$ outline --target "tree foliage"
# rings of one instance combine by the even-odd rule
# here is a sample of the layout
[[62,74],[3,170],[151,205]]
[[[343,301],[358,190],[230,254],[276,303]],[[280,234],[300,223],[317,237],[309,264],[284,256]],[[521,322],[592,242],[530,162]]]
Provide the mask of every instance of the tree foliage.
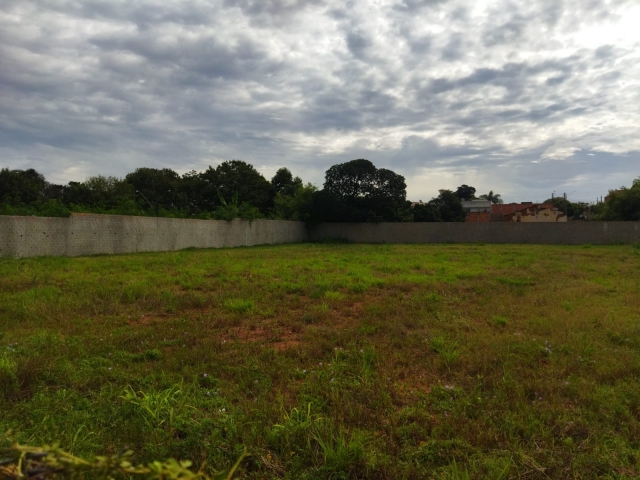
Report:
[[437,222],[441,221],[440,213],[437,207],[430,202],[428,203],[415,205],[412,210],[414,222]]
[[260,211],[255,207],[245,202],[239,203],[238,196],[236,193],[228,202],[221,196],[221,205],[215,208],[213,214],[213,218],[221,220],[225,220],[229,221],[238,218],[253,220],[262,217]]
[[475,197],[476,189],[473,187],[463,184],[456,190],[455,195],[462,200],[471,200]]
[[135,201],[135,187],[130,183],[116,177],[93,176],[82,182],[69,182],[68,186],[63,189],[62,197],[67,204],[91,206],[107,210],[116,208],[126,203]]
[[602,216],[602,220],[635,221],[640,221],[640,177],[637,177],[630,188],[622,187],[618,190],[609,192],[609,200],[605,202],[604,209]]
[[377,170],[373,163],[365,159],[357,159],[342,164],[338,164],[331,167],[325,172],[325,178],[324,189],[337,198],[341,200],[349,200],[354,201],[359,198],[367,198],[372,192]]
[[312,212],[314,195],[318,189],[310,183],[306,185],[301,185],[291,194],[277,193],[274,202],[274,211],[276,218],[280,218],[285,220],[308,221],[312,218]]
[[494,204],[499,204],[503,203],[503,201],[500,194],[495,193],[491,190],[488,194],[484,194],[479,197],[481,199],[488,200],[492,202]]
[[410,220],[411,214],[408,208],[406,198],[406,185],[404,177],[390,170],[382,168],[378,169],[367,159],[357,159],[342,164],[334,165],[325,172],[325,179],[324,190],[314,195],[314,220],[319,221],[377,222],[386,221],[403,221]]
[[263,214],[267,214],[272,207],[275,194],[273,187],[252,165],[240,160],[232,160],[221,163],[215,170],[210,167],[203,175],[208,183],[210,195],[215,192],[215,197],[209,197],[209,201],[215,203],[220,196],[228,200],[237,194],[239,203],[248,203],[259,209]]
[[271,180],[271,184],[275,193],[287,196],[291,196],[295,194],[298,189],[303,186],[302,178],[298,177],[294,178],[289,169],[283,167],[279,169]]
[[[34,169],[20,170],[0,169],[0,215],[22,215],[67,216],[73,212],[200,218],[204,219],[259,218],[276,218],[314,223],[327,222],[453,222],[464,221],[466,217],[461,201],[475,198],[476,189],[464,183],[454,191],[440,190],[439,195],[427,203],[411,207],[406,198],[406,185],[404,177],[388,169],[378,168],[367,159],[357,159],[330,167],[325,174],[324,188],[320,191],[310,183],[304,185],[300,177],[294,177],[289,168],[280,168],[269,182],[252,165],[240,160],[227,161],[201,172],[193,170],[182,175],[170,169],[139,168],[122,178],[98,175],[81,182],[70,181],[66,186],[48,183],[44,176]],[[640,177],[630,187],[611,191],[607,203],[594,206],[570,202],[560,197],[545,200],[574,219],[587,218],[607,220],[640,220]],[[492,191],[479,197],[495,203],[503,203],[500,195]]]
[[157,210],[161,209],[167,210],[178,209],[183,206],[183,200],[180,189],[180,176],[174,171],[170,169],[139,168],[125,177],[126,182],[134,188],[138,205],[145,209],[149,207],[153,210]]
[[0,170],[0,201],[13,205],[22,204],[29,204],[41,200],[45,198],[44,194],[47,183],[43,175],[33,169],[23,170],[9,170],[7,167]]
[[438,221],[447,222],[464,222],[466,219],[466,215],[460,199],[455,193],[450,190],[439,190],[439,196],[431,200],[429,203],[438,213],[439,219]]
[[584,214],[588,207],[588,204],[581,202],[572,202],[562,197],[554,197],[546,200],[542,203],[550,203],[561,212],[563,212],[569,218],[574,220],[578,220],[584,218]]

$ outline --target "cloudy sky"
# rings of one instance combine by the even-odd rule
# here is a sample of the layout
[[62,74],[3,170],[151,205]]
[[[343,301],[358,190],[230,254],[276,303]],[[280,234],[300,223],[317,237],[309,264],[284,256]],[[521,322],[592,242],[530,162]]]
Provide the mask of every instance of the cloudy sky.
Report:
[[255,165],[269,179],[281,165],[321,187],[326,168],[358,157],[406,176],[410,200],[427,200],[439,190],[467,183],[484,193],[490,189],[501,193],[506,201],[542,201],[552,193],[571,193],[570,199],[591,201],[640,175],[640,0],[628,0],[23,0],[0,0],[0,167],[35,168],[52,181],[64,183],[97,174],[122,176],[138,167],[172,168],[180,173],[239,158]]

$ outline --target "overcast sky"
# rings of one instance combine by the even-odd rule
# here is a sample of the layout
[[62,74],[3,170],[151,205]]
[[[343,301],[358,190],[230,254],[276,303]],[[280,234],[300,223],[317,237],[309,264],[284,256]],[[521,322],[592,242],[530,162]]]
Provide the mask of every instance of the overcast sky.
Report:
[[640,0],[336,0],[0,0],[0,167],[35,168],[52,181],[64,183],[97,174],[122,176],[140,166],[200,171],[229,159],[246,160],[270,178],[281,165],[320,187],[327,167],[361,157],[406,176],[410,200],[429,200],[441,188],[454,188],[465,182],[484,194],[491,188],[508,201],[541,201],[555,193],[571,193],[570,200],[592,200],[640,176]]

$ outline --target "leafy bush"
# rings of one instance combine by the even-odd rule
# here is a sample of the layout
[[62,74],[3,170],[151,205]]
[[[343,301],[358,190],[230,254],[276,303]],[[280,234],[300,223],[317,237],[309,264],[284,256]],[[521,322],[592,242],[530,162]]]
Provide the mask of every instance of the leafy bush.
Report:
[[26,478],[38,478],[44,479],[54,475],[58,478],[88,478],[99,480],[142,478],[146,480],[231,480],[235,475],[243,459],[248,456],[246,449],[229,471],[216,473],[212,476],[206,474],[201,470],[194,472],[189,468],[193,465],[191,461],[177,461],[173,459],[151,462],[145,465],[134,466],[130,461],[133,452],[128,449],[117,455],[105,456],[98,456],[92,459],[84,459],[70,454],[64,451],[56,444],[50,446],[32,447],[15,444],[4,452],[10,457],[0,463],[0,478],[10,480]]
[[263,217],[261,213],[257,208],[245,203],[238,203],[238,194],[235,194],[229,202],[226,202],[221,195],[220,198],[222,205],[216,208],[213,213],[213,219],[230,221],[236,218],[251,220],[257,219]]
[[640,221],[640,177],[634,180],[633,185],[629,188],[624,187],[616,191],[610,191],[608,200],[605,204],[602,219],[605,220]]

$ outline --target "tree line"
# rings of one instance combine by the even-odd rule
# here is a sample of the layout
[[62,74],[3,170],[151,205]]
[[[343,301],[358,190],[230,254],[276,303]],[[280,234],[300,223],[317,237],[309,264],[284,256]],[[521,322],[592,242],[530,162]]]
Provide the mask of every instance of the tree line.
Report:
[[[238,160],[227,161],[201,172],[191,171],[182,175],[170,169],[139,168],[122,178],[107,176],[93,176],[82,182],[70,182],[66,185],[58,185],[46,181],[45,177],[34,169],[20,170],[0,169],[0,214],[14,215],[66,216],[74,212],[230,220],[234,218],[254,219],[263,218],[298,220],[313,224],[323,222],[464,222],[466,217],[461,201],[475,198],[476,189],[464,184],[455,191],[442,189],[438,196],[425,203],[412,205],[406,198],[406,185],[404,177],[390,170],[376,167],[367,159],[357,159],[330,167],[326,172],[323,188],[319,189],[291,173],[288,168],[280,168],[269,181],[249,163]],[[617,191],[599,214],[603,219],[638,220],[640,216],[640,178],[630,188]],[[580,204],[558,205],[565,212],[571,207],[570,216],[578,215]],[[492,191],[479,197],[498,203],[503,202],[500,196]],[[550,199],[555,204],[566,200]]]

